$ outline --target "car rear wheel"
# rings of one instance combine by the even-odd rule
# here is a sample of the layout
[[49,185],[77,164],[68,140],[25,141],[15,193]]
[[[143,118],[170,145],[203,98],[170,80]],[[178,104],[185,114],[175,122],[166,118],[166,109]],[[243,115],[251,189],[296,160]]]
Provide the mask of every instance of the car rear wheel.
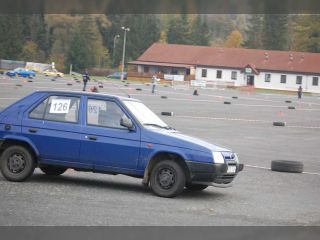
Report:
[[43,173],[44,173],[51,176],[57,176],[62,174],[68,169],[64,167],[51,166],[47,165],[43,165],[39,167]]
[[207,185],[197,184],[187,184],[186,187],[188,190],[195,191],[201,191],[207,188],[208,187]]
[[2,153],[0,161],[0,167],[2,174],[7,180],[11,181],[20,182],[25,180],[30,177],[33,173],[36,165],[35,160],[32,154],[25,148],[21,146],[15,145],[10,147],[9,147]]
[[184,188],[186,180],[185,174],[181,166],[177,163],[173,161],[168,160],[164,160],[156,164],[151,173],[150,184],[152,191],[157,195],[163,197],[171,198],[176,196],[182,192]]

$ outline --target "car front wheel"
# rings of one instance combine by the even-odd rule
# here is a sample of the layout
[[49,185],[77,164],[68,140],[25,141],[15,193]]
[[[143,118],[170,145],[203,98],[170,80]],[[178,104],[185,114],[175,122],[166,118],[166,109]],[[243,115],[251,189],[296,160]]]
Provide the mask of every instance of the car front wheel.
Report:
[[182,168],[177,162],[169,160],[165,160],[156,164],[151,173],[150,184],[152,190],[155,194],[159,196],[168,198],[177,196],[179,194],[183,191],[186,181],[185,173]]
[[31,153],[25,148],[21,146],[16,145],[14,146],[9,147],[2,153],[0,161],[0,167],[2,174],[7,180],[11,181],[20,182],[25,180],[30,177],[33,173],[36,165],[35,160]]

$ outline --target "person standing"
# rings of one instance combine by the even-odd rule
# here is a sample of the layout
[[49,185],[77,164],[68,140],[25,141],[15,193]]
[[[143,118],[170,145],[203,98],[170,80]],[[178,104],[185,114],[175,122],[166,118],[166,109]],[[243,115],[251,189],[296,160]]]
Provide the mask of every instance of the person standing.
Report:
[[157,74],[154,74],[152,77],[151,81],[152,85],[152,93],[155,93],[155,89],[157,84],[157,81],[159,81],[158,77],[157,79]]
[[89,74],[87,70],[88,69],[86,69],[82,76],[83,78],[83,91],[86,91],[86,87],[87,83],[90,79]]
[[302,89],[301,85],[300,85],[297,92],[298,96],[298,99],[301,99],[302,95]]

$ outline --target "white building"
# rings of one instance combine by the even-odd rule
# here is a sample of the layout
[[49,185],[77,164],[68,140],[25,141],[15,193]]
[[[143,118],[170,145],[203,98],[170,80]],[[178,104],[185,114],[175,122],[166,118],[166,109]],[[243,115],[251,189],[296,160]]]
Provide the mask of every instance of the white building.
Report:
[[294,91],[301,85],[304,92],[320,93],[320,54],[316,53],[277,51],[251,49],[233,48],[218,48],[199,46],[155,43],[148,49],[135,61],[128,63],[137,66],[137,72],[142,76],[157,73],[176,75],[184,75],[186,80],[203,80],[217,85],[242,86],[252,86],[259,88]]

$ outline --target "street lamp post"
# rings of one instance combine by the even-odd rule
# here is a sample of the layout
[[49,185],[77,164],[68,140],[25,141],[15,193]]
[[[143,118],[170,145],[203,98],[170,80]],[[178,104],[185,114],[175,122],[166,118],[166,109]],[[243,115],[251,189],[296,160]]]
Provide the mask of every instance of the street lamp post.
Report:
[[116,39],[120,37],[120,35],[118,34],[116,35],[115,36],[113,42],[113,58],[112,56],[113,60],[114,62],[115,53]]
[[125,53],[126,37],[127,30],[128,31],[130,31],[130,28],[122,27],[122,30],[124,30],[124,35],[123,50],[122,61],[121,76],[121,80],[125,79],[124,78],[124,69]]

